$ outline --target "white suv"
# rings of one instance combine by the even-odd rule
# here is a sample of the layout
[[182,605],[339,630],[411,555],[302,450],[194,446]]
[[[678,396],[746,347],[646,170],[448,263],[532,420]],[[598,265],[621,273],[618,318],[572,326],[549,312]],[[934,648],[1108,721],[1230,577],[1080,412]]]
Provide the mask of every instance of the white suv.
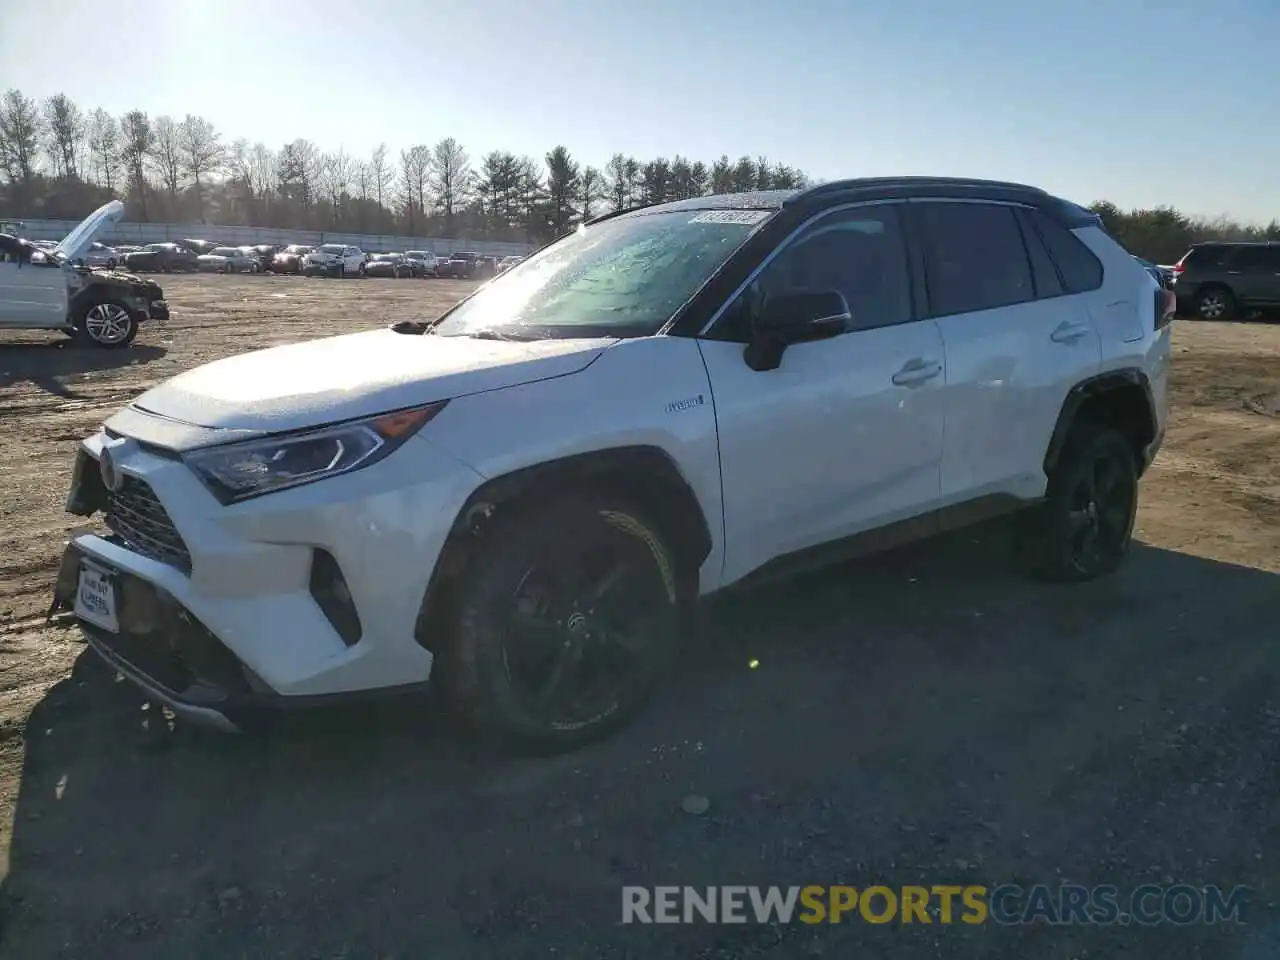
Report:
[[338,277],[363,275],[367,255],[357,247],[343,244],[324,244],[317,247],[303,259],[303,274],[324,274]]
[[147,392],[81,445],[67,507],[77,515],[104,512],[108,533],[79,535],[66,550],[53,608],[72,607],[100,655],[178,713],[232,729],[256,708],[418,688],[433,676],[460,711],[483,728],[537,749],[569,748],[614,726],[640,705],[677,645],[683,610],[701,594],[1010,510],[1028,570],[1062,580],[1085,580],[1115,570],[1129,547],[1139,480],[1163,438],[1171,298],[1086,210],[1028,186],[983,181],[910,178],[835,182],[807,190],[700,198],[602,217],[527,259],[431,323],[414,323],[251,353],[196,368]]

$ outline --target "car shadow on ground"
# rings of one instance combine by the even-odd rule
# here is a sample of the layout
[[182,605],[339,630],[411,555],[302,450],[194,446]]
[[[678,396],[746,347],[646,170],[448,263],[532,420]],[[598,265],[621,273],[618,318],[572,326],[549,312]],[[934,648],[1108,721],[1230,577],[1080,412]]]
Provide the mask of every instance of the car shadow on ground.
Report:
[[[1142,545],[1116,577],[1072,588],[1025,582],[1010,573],[1002,525],[991,525],[717,602],[705,607],[689,652],[651,710],[617,736],[573,755],[532,761],[473,750],[429,704],[407,701],[293,717],[269,735],[227,737],[173,725],[86,652],[30,715],[2,914],[8,955],[96,957],[250,956],[707,957],[899,955],[1025,957],[1107,956],[1138,943],[1147,955],[1237,957],[1272,917],[1265,903],[1250,903],[1249,926],[1069,927],[870,924],[620,926],[622,884],[1060,884],[1213,884],[1274,891],[1280,859],[1280,810],[1271,802],[1280,754],[1280,577]],[[690,793],[710,801],[701,817],[681,810]]]
[[85,399],[60,379],[134,365],[145,364],[165,356],[167,350],[160,346],[136,343],[124,349],[101,349],[81,344],[65,337],[58,339],[34,339],[0,343],[0,390],[26,381],[53,395],[70,400]]

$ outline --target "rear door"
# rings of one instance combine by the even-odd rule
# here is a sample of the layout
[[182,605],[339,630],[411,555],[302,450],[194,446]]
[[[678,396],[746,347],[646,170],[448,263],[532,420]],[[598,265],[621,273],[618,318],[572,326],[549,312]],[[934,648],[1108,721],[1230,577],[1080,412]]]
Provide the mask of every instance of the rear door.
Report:
[[1280,304],[1280,245],[1244,245],[1234,248],[1224,264],[1229,281],[1239,301],[1246,304],[1261,305]]
[[[1102,349],[1081,290],[1069,292],[1037,236],[1025,237],[1020,211],[1011,205],[986,202],[921,199],[910,203],[914,229],[924,249],[930,313],[941,331],[946,357],[945,396],[946,422],[941,474],[942,501],[956,504],[989,495],[1038,496],[1044,492],[1043,453],[1069,387],[1097,371]],[[1097,286],[1102,278],[1101,264],[1097,264]]]

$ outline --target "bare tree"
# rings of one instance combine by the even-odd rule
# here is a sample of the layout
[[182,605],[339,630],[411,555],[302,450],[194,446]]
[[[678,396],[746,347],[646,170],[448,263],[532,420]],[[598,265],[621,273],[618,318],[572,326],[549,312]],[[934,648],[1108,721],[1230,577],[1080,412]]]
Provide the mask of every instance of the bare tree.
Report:
[[15,89],[9,89],[0,101],[0,164],[9,182],[22,188],[24,193],[32,186],[37,170],[40,140],[43,130],[42,119],[35,102]]
[[455,236],[455,215],[458,207],[465,203],[473,178],[468,155],[464,148],[453,138],[445,138],[436,143],[431,152],[430,165],[430,185],[436,206],[444,212],[446,236]]
[[389,158],[387,145],[383,142],[373,151],[370,162],[373,186],[373,196],[379,206],[385,207],[388,192],[395,177],[395,172]]
[[432,150],[424,145],[415,145],[401,153],[401,166],[409,170],[409,179],[412,189],[412,197],[417,209],[425,216],[427,208],[428,187],[431,175]]
[[298,139],[287,144],[282,148],[276,164],[278,190],[281,196],[295,204],[299,220],[304,222],[308,219],[307,212],[317,198],[319,177],[321,170],[321,155],[315,144],[308,140]]
[[221,167],[225,153],[225,148],[218,133],[212,124],[205,118],[187,114],[179,128],[179,154],[183,172],[190,177],[194,188],[199,219],[204,223],[204,201],[202,187],[204,182]]
[[341,218],[343,197],[348,196],[353,175],[353,160],[343,149],[324,155],[322,159],[320,179],[320,188],[329,200],[333,222],[336,226]]
[[267,216],[271,206],[273,191],[278,179],[278,158],[275,152],[271,150],[263,143],[258,142],[253,145],[248,164],[248,175],[255,196],[259,199],[263,217]]
[[149,117],[144,111],[133,110],[126,114],[121,120],[121,140],[120,157],[129,185],[130,194],[139,204],[143,221],[148,221],[146,167],[153,148],[153,131]]
[[148,157],[150,165],[157,175],[162,186],[171,197],[177,197],[181,183],[182,171],[182,158],[179,125],[172,117],[165,115],[157,118],[152,125],[151,149]]
[[361,201],[368,201],[371,197],[373,186],[373,177],[371,163],[364,161],[355,162],[353,177],[353,183],[355,187],[357,196]]
[[43,106],[48,151],[56,177],[69,179],[79,176],[78,158],[84,144],[86,126],[83,114],[79,107],[65,94],[60,93],[48,98]]
[[115,190],[122,169],[120,125],[112,115],[102,108],[97,108],[88,117],[88,142],[92,175],[97,182],[108,190]]
[[426,179],[426,149],[415,147],[401,150],[400,157],[398,186],[401,202],[404,208],[409,232],[412,234],[415,229],[416,219],[415,211],[421,210],[421,189]]

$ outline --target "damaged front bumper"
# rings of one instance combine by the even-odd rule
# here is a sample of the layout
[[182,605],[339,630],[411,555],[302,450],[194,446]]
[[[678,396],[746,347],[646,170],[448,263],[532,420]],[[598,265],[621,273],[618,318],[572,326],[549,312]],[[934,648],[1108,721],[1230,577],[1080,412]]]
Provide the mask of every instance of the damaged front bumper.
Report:
[[[70,542],[64,551],[49,612],[50,618],[61,611],[75,611],[91,648],[111,666],[143,690],[148,697],[168,706],[176,715],[197,724],[233,733],[240,729],[230,716],[235,712],[266,705],[271,698],[264,686],[229,650],[164,589],[90,556]],[[86,620],[77,609],[77,593],[83,589],[82,572],[87,568],[106,578],[111,595],[110,614],[112,622],[105,626]]]

